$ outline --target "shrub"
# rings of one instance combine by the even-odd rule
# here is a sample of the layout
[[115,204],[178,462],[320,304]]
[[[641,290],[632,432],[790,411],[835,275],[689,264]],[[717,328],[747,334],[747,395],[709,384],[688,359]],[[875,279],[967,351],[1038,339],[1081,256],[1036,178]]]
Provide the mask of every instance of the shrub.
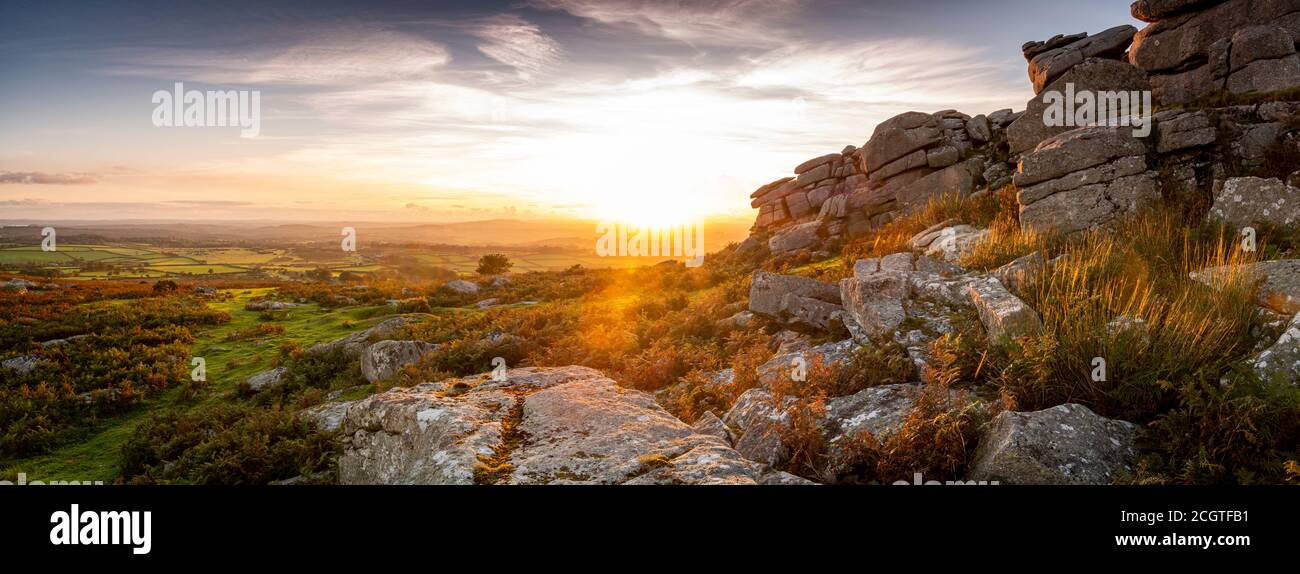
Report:
[[246,407],[229,404],[217,404],[183,414],[173,411],[152,416],[137,427],[122,448],[122,478],[130,483],[261,484],[297,476],[331,472],[334,458],[340,447],[330,434],[319,432],[312,423],[297,419],[291,412],[277,408]]

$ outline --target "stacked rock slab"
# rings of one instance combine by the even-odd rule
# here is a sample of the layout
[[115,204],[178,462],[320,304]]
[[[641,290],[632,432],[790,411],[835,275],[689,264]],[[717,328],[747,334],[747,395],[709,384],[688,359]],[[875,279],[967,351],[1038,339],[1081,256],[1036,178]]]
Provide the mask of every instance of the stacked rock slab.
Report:
[[1155,173],[1147,170],[1146,155],[1147,149],[1144,140],[1134,137],[1129,128],[1090,127],[1076,129],[1043,141],[1033,151],[1022,156],[1015,182],[1019,189],[1020,221],[1023,228],[1067,233],[1083,231],[1106,224],[1116,218],[1160,197]]
[[749,295],[748,310],[791,325],[826,331],[834,330],[841,320],[840,293],[836,286],[802,276],[782,275],[757,270],[753,275]]
[[[1050,122],[1044,115],[1053,101],[1042,94],[1053,92],[1063,94],[1090,91],[1095,94],[1108,93],[1140,93],[1151,88],[1145,75],[1140,69],[1119,60],[1093,57],[1085,60],[1061,72],[1037,95],[1027,102],[1024,114],[1007,128],[1007,140],[1010,152],[1015,155],[1031,150],[1041,142],[1055,135],[1080,127],[1063,121]],[[1067,107],[1064,112],[1073,114],[1073,107]],[[1141,111],[1148,114],[1150,109]]]
[[1118,59],[1123,56],[1137,31],[1133,26],[1123,25],[1106,30],[1091,37],[1085,33],[1064,37],[1058,36],[1044,43],[1031,42],[1023,47],[1024,55],[1029,61],[1028,72],[1036,94],[1040,93],[1055,80],[1071,68],[1089,58]]
[[1140,0],[1132,5],[1133,17],[1151,23],[1136,34],[1129,56],[1131,62],[1148,73],[1156,102],[1164,104],[1180,103],[1223,91],[1234,93],[1267,92],[1300,86],[1300,58],[1296,52],[1296,44],[1300,42],[1300,3],[1290,0]]
[[879,124],[862,148],[848,146],[838,154],[830,154],[811,159],[794,168],[794,175],[764,185],[751,194],[751,206],[760,209],[753,232],[769,232],[768,246],[774,254],[815,249],[825,242],[851,237],[887,222],[900,213],[923,205],[934,196],[947,193],[970,194],[986,177],[1005,178],[1011,172],[1007,163],[990,160],[1004,128],[1019,116],[1007,110],[972,117],[954,110],[946,110],[934,113],[906,112]]
[[794,168],[795,176],[782,178],[761,187],[751,194],[751,206],[760,210],[754,226],[756,230],[765,229],[776,229],[799,223],[814,221],[823,205],[829,197],[846,194],[849,190],[865,181],[865,176],[858,171],[857,163],[853,158],[857,148],[849,146],[837,154],[829,154],[808,160]]

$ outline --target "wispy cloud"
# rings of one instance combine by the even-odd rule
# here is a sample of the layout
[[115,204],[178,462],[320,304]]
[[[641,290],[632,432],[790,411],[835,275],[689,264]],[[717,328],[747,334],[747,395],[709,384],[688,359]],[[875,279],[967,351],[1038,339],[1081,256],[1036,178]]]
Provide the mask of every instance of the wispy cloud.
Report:
[[337,27],[296,30],[289,38],[271,46],[262,45],[219,50],[192,48],[131,47],[106,49],[100,54],[114,63],[102,68],[102,72],[114,75],[196,80],[210,83],[259,84],[337,85],[380,79],[427,78],[452,59],[448,49],[440,44],[412,34],[388,30],[369,25],[350,25]]
[[774,31],[795,14],[801,6],[808,4],[807,0],[702,0],[695,2],[652,0],[532,0],[531,4],[539,8],[564,11],[573,15],[605,24],[632,28],[644,34],[682,41],[695,45],[766,46],[778,45],[784,39]]
[[79,173],[57,173],[0,171],[0,184],[37,184],[60,185],[75,185],[95,183],[98,179],[91,174]]
[[479,51],[493,59],[516,69],[521,76],[526,77],[536,74],[560,59],[562,52],[560,44],[550,37],[542,33],[539,27],[516,15],[510,14],[502,14],[487,19],[473,28],[473,34],[485,41],[477,46]]

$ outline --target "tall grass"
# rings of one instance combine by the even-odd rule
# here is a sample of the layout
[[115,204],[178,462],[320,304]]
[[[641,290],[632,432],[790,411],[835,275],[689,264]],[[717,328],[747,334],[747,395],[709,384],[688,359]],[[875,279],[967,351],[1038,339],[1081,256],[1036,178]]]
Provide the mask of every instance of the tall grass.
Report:
[[997,193],[988,193],[978,196],[965,196],[953,193],[940,195],[933,198],[922,208],[911,213],[903,215],[876,229],[863,235],[847,245],[843,249],[844,276],[851,275],[853,264],[857,259],[879,257],[907,250],[907,243],[913,236],[930,227],[950,219],[977,227],[987,226],[997,217],[1010,194],[1010,201],[1014,202],[1014,191],[1009,187]]
[[1021,407],[1043,408],[1066,402],[1081,402],[1111,415],[1142,420],[1173,404],[1175,383],[1215,377],[1243,359],[1251,348],[1251,330],[1258,321],[1253,291],[1254,279],[1234,269],[1216,275],[1213,287],[1190,279],[1188,273],[1208,267],[1254,262],[1256,254],[1243,251],[1226,229],[1189,223],[1172,210],[1156,209],[1131,216],[1111,231],[1097,230],[1066,244],[1057,258],[1029,278],[1023,292],[1027,302],[1038,311],[1047,328],[1042,336],[1021,340],[1010,349],[999,380],[1012,391]]

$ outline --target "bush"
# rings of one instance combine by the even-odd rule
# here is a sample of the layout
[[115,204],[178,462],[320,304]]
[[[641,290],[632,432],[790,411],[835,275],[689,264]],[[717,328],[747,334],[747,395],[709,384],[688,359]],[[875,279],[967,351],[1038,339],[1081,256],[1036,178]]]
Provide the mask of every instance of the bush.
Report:
[[340,447],[331,434],[319,432],[312,423],[297,419],[288,410],[218,404],[183,414],[174,411],[155,415],[140,424],[122,448],[122,477],[128,482],[138,484],[173,483],[206,484],[265,484],[272,481],[331,472]]

